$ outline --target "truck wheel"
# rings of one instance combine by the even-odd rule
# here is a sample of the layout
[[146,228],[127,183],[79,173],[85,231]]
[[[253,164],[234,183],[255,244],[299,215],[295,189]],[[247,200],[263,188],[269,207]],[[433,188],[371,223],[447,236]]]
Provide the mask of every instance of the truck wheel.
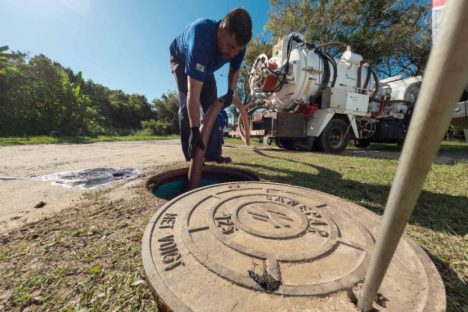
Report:
[[347,146],[349,141],[349,132],[347,132],[348,126],[346,122],[340,119],[332,119],[323,131],[319,137],[317,141],[318,147],[327,153],[334,154],[338,154],[342,152]]
[[276,138],[276,143],[278,147],[288,150],[295,150],[295,143],[293,139],[290,139]]
[[363,139],[358,140],[356,139],[354,143],[356,147],[361,148],[367,148],[370,144],[371,143],[367,140],[363,140]]

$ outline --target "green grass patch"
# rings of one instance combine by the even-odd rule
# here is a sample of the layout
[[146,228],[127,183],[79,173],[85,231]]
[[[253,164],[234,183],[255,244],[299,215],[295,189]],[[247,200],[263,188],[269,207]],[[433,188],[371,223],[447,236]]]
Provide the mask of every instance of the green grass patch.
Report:
[[[440,150],[448,151],[455,150],[464,150],[468,151],[468,142],[458,141],[449,141],[445,140],[441,142],[440,146]],[[402,147],[397,144],[373,143],[371,143],[367,149],[374,150],[400,151]],[[350,146],[351,148],[351,143]]]
[[89,137],[85,136],[73,137],[55,137],[43,136],[21,137],[0,137],[0,146],[22,145],[37,144],[48,144],[71,143],[90,143],[101,142],[124,141],[158,140],[171,139],[175,139],[180,137],[177,135],[158,136],[146,135],[136,135],[118,136],[102,135],[104,136]]
[[[468,142],[458,141],[451,141],[443,140],[440,146],[440,150],[449,151],[453,150],[468,151]],[[395,143],[371,143],[367,149],[371,150],[388,151],[400,151],[402,147]],[[224,138],[225,143],[232,144],[243,144],[243,141],[239,138]],[[261,138],[255,137],[251,137],[251,145],[255,146],[259,146],[263,145]],[[351,141],[347,148],[353,150],[357,149]],[[273,142],[272,146],[276,146]]]
[[[163,201],[150,196],[144,186],[145,180],[141,179],[139,184],[132,187],[132,195],[116,201],[108,193],[119,190],[94,191],[87,193],[83,200],[75,206],[54,216],[36,223],[27,225],[0,238],[0,306],[2,311],[23,310],[157,311],[156,306],[144,278],[141,256],[141,241],[144,230],[150,218]],[[358,153],[349,153],[341,155],[328,155],[321,153],[286,151],[265,146],[255,148],[242,146],[240,139],[227,139],[223,155],[232,157],[234,163],[227,166],[248,169],[266,180],[316,189],[350,201],[382,215],[398,163],[397,159],[389,159]],[[466,221],[468,202],[468,161],[456,161],[444,164],[433,164],[407,228],[408,235],[424,248],[440,272],[446,289],[448,311],[465,312],[468,305],[468,225]],[[146,176],[151,176],[155,172],[145,172]],[[165,168],[158,168],[158,173]]]

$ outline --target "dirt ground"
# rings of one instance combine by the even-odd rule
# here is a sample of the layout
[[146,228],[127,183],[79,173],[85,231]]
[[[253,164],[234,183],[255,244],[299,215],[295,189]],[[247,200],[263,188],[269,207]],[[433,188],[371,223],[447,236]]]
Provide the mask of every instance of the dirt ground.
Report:
[[[17,146],[0,147],[0,233],[6,232],[25,223],[36,221],[41,218],[50,215],[77,203],[89,190],[77,188],[67,188],[47,182],[41,181],[40,176],[60,172],[102,167],[133,167],[141,171],[143,177],[149,169],[154,169],[175,162],[184,161],[178,140],[156,140],[154,141],[106,142],[86,144],[52,144]],[[398,159],[400,153],[396,151],[356,150],[347,150],[344,155],[348,156]],[[462,160],[468,160],[468,151],[454,151],[440,151],[436,163],[446,163]],[[114,187],[115,183],[92,190],[93,191]],[[126,192],[118,191],[115,196],[127,196]],[[41,208],[34,208],[41,201],[47,204]],[[127,182],[130,188],[132,182]]]
[[[80,200],[88,190],[76,188],[71,189],[41,181],[41,176],[59,172],[80,170],[88,168],[105,167],[133,167],[144,173],[147,168],[151,168],[177,161],[183,161],[183,157],[178,140],[153,141],[106,142],[87,144],[50,144],[0,147],[0,233],[8,231],[25,223],[35,221],[43,217],[57,212]],[[41,208],[33,208],[41,201],[47,204]],[[110,185],[104,187],[114,187]]]

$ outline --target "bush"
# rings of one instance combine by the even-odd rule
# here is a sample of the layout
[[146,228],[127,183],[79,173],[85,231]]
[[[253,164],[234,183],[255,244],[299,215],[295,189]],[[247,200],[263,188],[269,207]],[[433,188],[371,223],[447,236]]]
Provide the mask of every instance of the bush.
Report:
[[134,131],[133,135],[138,136],[153,136],[154,134],[152,130],[148,128],[141,130]]
[[152,131],[152,134],[157,135],[166,135],[171,134],[172,126],[170,122],[166,121],[156,120],[152,119],[150,120],[142,121],[141,123],[143,130],[148,129]]

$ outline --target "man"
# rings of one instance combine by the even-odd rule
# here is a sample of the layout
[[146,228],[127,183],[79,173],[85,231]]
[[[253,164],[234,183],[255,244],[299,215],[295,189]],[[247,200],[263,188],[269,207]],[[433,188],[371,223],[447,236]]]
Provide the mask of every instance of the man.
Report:
[[[220,21],[205,19],[198,19],[187,27],[185,31],[174,39],[170,46],[170,66],[176,81],[179,95],[179,119],[182,150],[188,162],[193,156],[196,148],[205,149],[199,129],[200,125],[200,104],[205,114],[209,107],[217,98],[217,90],[215,78],[213,73],[225,64],[230,63],[227,92],[221,99],[225,108],[232,104],[232,98],[239,74],[239,70],[245,54],[247,44],[250,40],[252,35],[252,23],[248,12],[242,8],[237,8],[232,10]],[[221,156],[218,120],[215,120],[206,149],[205,156],[205,160],[221,163],[231,161]]]

